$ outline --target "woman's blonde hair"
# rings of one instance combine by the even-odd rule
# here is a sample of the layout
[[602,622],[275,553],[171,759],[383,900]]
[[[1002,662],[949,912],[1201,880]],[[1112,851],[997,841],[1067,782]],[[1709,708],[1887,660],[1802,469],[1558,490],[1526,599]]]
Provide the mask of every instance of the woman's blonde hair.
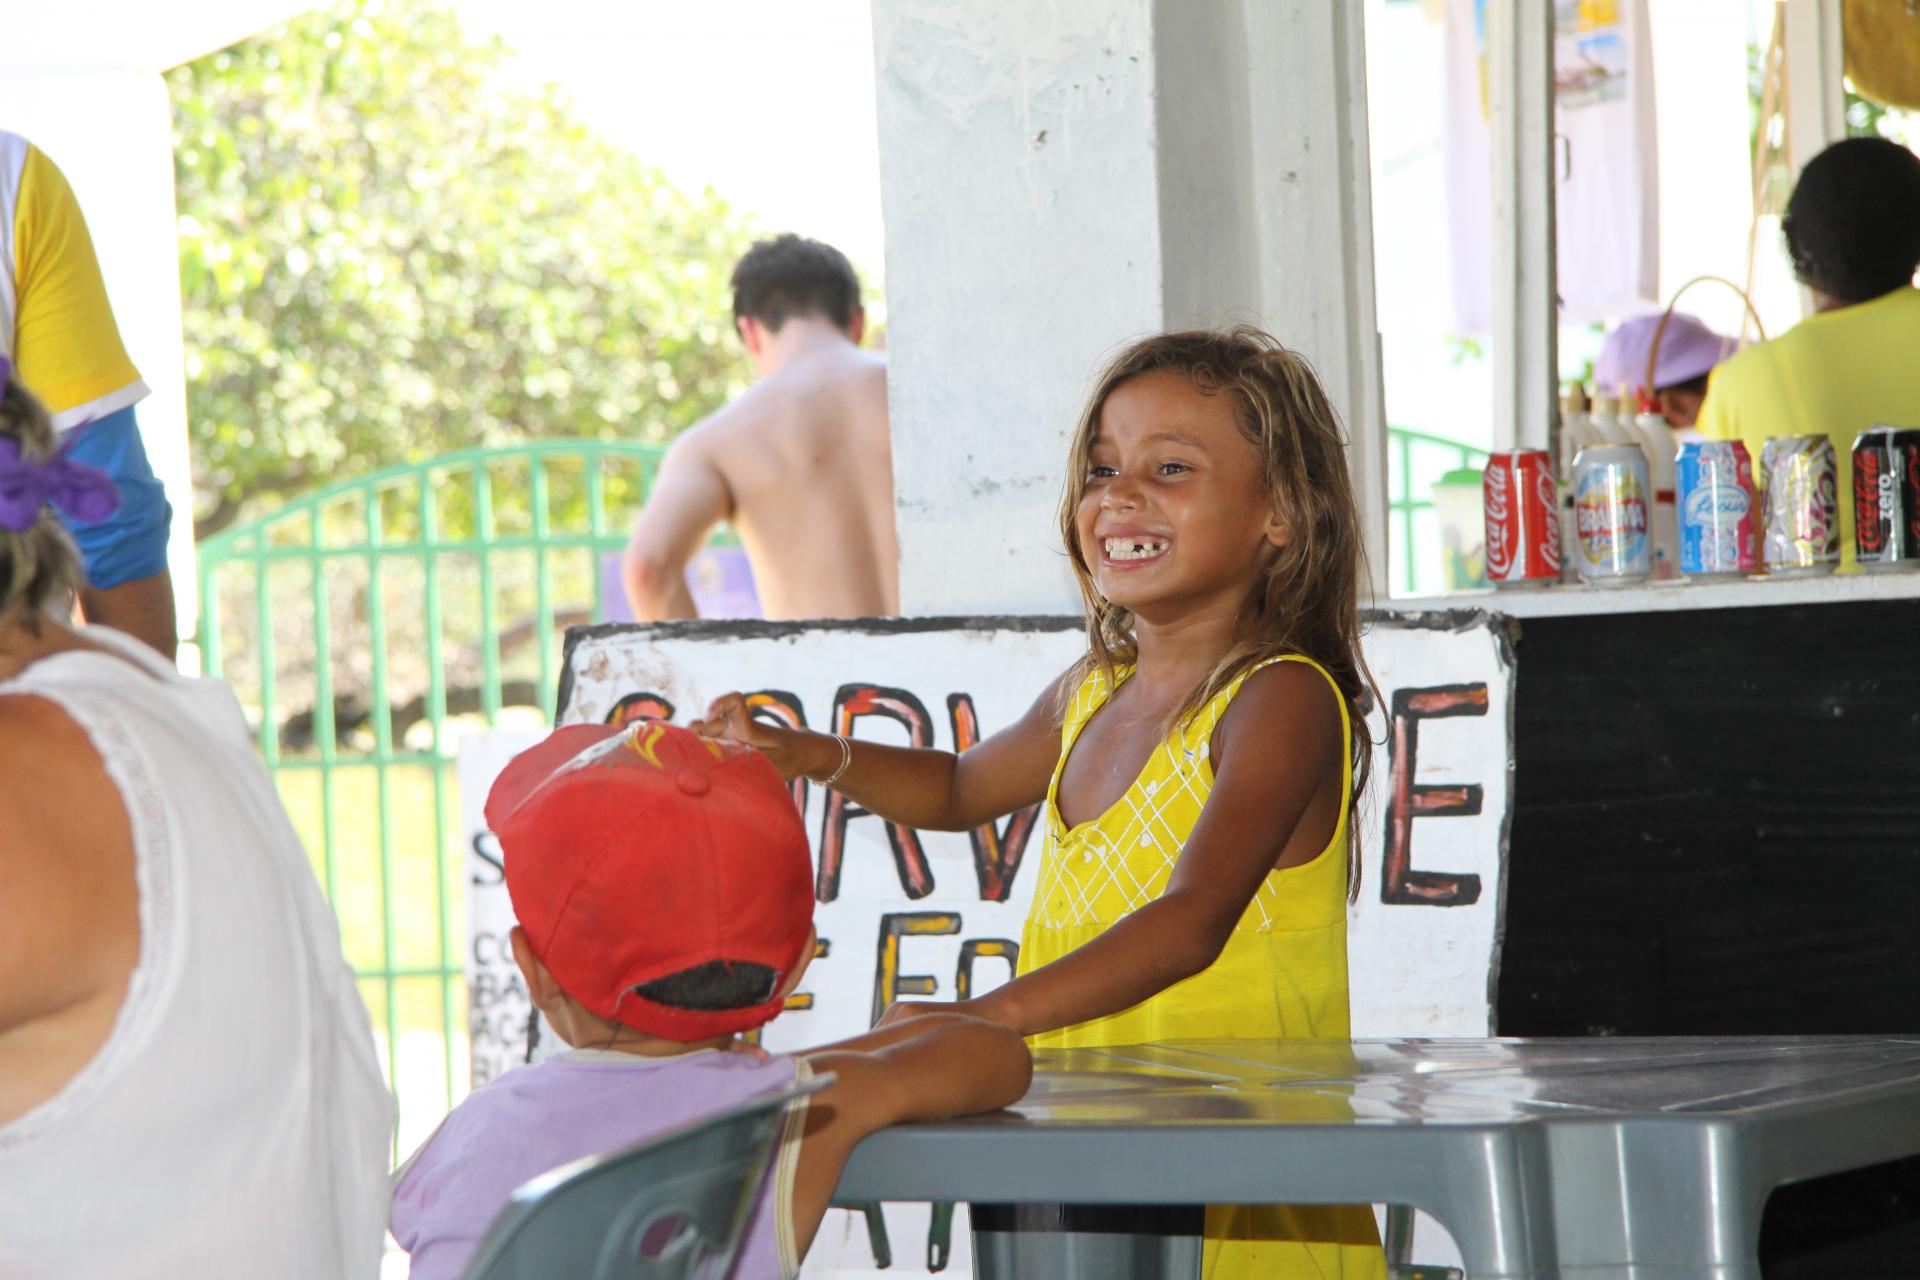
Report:
[[1134,377],[1161,371],[1180,373],[1202,394],[1231,396],[1239,429],[1258,452],[1273,510],[1290,535],[1250,589],[1240,614],[1233,646],[1204,679],[1196,683],[1167,719],[1169,731],[1193,718],[1214,697],[1266,657],[1300,653],[1324,666],[1345,700],[1351,725],[1353,784],[1348,815],[1349,899],[1357,897],[1359,882],[1358,805],[1369,780],[1373,744],[1366,718],[1378,695],[1362,651],[1359,599],[1366,556],[1347,466],[1345,434],[1308,362],[1263,331],[1244,325],[1226,329],[1168,333],[1140,340],[1122,351],[1103,370],[1074,431],[1060,525],[1086,609],[1089,650],[1063,688],[1068,693],[1093,669],[1112,679],[1113,669],[1137,659],[1132,614],[1099,594],[1077,534],[1077,511],[1085,494],[1093,444],[1105,403],[1116,388]]
[[[51,506],[43,506],[33,524],[17,533],[0,525],[0,618],[18,614],[22,623],[32,629],[43,616],[66,616],[82,578],[81,559],[73,541]],[[54,454],[58,441],[44,406],[14,378],[0,376],[0,435],[16,441],[21,462],[44,463]]]

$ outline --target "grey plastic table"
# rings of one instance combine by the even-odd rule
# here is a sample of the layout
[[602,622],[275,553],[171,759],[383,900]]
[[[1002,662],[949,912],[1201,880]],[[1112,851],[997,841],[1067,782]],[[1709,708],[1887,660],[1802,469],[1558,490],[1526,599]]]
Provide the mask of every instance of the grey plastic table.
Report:
[[[1920,1034],[1912,1037],[1676,1038],[1183,1042],[1097,1050],[1041,1051],[1030,1093],[1010,1111],[950,1122],[902,1126],[871,1136],[856,1150],[837,1191],[844,1200],[946,1200],[1009,1204],[1392,1203],[1422,1208],[1449,1229],[1473,1278],[1578,1277],[1582,1280],[1758,1280],[1758,1232],[1764,1201],[1775,1186],[1920,1153]],[[1197,1270],[1197,1241],[1181,1235],[1014,1230],[975,1231],[977,1276],[1189,1276]]]

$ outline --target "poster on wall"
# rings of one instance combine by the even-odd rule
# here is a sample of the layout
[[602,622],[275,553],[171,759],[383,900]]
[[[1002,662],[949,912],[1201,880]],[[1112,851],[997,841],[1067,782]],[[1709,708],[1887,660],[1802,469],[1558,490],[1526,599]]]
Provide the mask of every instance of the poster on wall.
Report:
[[[1382,699],[1372,715],[1372,781],[1361,808],[1362,884],[1350,917],[1350,982],[1355,1036],[1489,1035],[1511,787],[1512,649],[1501,618],[1463,612],[1374,615],[1364,644]],[[655,716],[685,724],[722,693],[738,689],[767,721],[890,743],[961,751],[1015,719],[1085,648],[1077,618],[881,619],[814,624],[725,621],[583,628],[570,631],[559,705],[561,723],[614,723]],[[801,778],[792,785],[814,848],[818,952],[805,981],[762,1041],[777,1052],[860,1034],[896,998],[950,1000],[981,994],[1010,978],[1042,850],[1035,809],[960,833],[921,831],[892,824]],[[512,921],[492,841],[477,813],[493,775],[532,737],[488,734],[462,753],[462,793],[468,803],[473,912],[474,1084],[526,1059],[527,998],[503,941]],[[867,1230],[840,1223],[815,1252],[863,1254]],[[925,1218],[899,1222],[891,1205],[887,1217],[904,1252]],[[965,1263],[961,1233],[953,1270]]]

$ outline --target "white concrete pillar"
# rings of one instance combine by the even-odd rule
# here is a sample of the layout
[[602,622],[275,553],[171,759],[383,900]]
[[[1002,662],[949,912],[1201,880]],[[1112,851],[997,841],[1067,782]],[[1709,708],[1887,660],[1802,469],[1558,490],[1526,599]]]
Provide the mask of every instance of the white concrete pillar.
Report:
[[[1384,398],[1375,296],[1363,19],[1361,5],[1320,0],[1245,0],[1252,139],[1251,165],[1260,239],[1259,312],[1272,331],[1311,359],[1350,436],[1349,467],[1363,523],[1368,568],[1374,588],[1384,599],[1388,572],[1386,541],[1388,488]],[[1194,67],[1194,84],[1205,84],[1209,69]],[[1163,0],[1163,11],[1178,11],[1181,0]]]
[[903,608],[912,614],[1035,613],[1078,609],[1056,526],[1068,438],[1095,368],[1123,341],[1158,329],[1244,320],[1262,324],[1313,360],[1349,427],[1376,577],[1384,573],[1384,443],[1372,290],[1362,55],[1358,12],[1312,0],[874,0],[875,35]]
[[1551,7],[1524,0],[1497,0],[1488,7],[1486,42],[1492,180],[1491,235],[1494,246],[1492,295],[1493,437],[1495,448],[1535,447],[1557,452],[1557,345],[1558,323],[1556,242],[1553,48],[1555,15]]

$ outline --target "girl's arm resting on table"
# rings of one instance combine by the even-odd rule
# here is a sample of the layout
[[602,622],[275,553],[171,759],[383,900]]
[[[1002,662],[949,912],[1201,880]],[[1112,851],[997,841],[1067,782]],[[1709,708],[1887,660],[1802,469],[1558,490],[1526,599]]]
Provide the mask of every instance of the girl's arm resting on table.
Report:
[[927,1017],[803,1054],[815,1074],[835,1074],[837,1081],[809,1100],[793,1191],[792,1214],[799,1251],[804,1255],[828,1206],[848,1157],[865,1136],[895,1123],[951,1117],[1004,1107],[1023,1097],[1031,1078],[1031,1057],[1024,1043],[1007,1029],[968,1017]]
[[[1043,800],[1059,750],[1060,719],[1057,680],[1014,722],[961,754],[859,741],[852,744],[849,766],[833,788],[870,812],[920,830],[962,831]],[[740,694],[727,694],[712,703],[706,718],[690,725],[705,736],[743,743],[759,750],[786,776],[828,777],[841,765],[841,750],[832,735],[778,727],[752,719]]]
[[[1339,786],[1339,769],[1345,768],[1340,712],[1325,678],[1303,664],[1287,663],[1265,669],[1248,680],[1216,731],[1218,768],[1212,792],[1161,897],[1122,919],[1082,947],[979,998],[948,1008],[993,1021],[1028,1036],[1122,1011],[1207,968],[1216,959],[1264,878],[1272,869],[1322,785]],[[896,1004],[888,1019],[918,1020],[920,1006]]]

